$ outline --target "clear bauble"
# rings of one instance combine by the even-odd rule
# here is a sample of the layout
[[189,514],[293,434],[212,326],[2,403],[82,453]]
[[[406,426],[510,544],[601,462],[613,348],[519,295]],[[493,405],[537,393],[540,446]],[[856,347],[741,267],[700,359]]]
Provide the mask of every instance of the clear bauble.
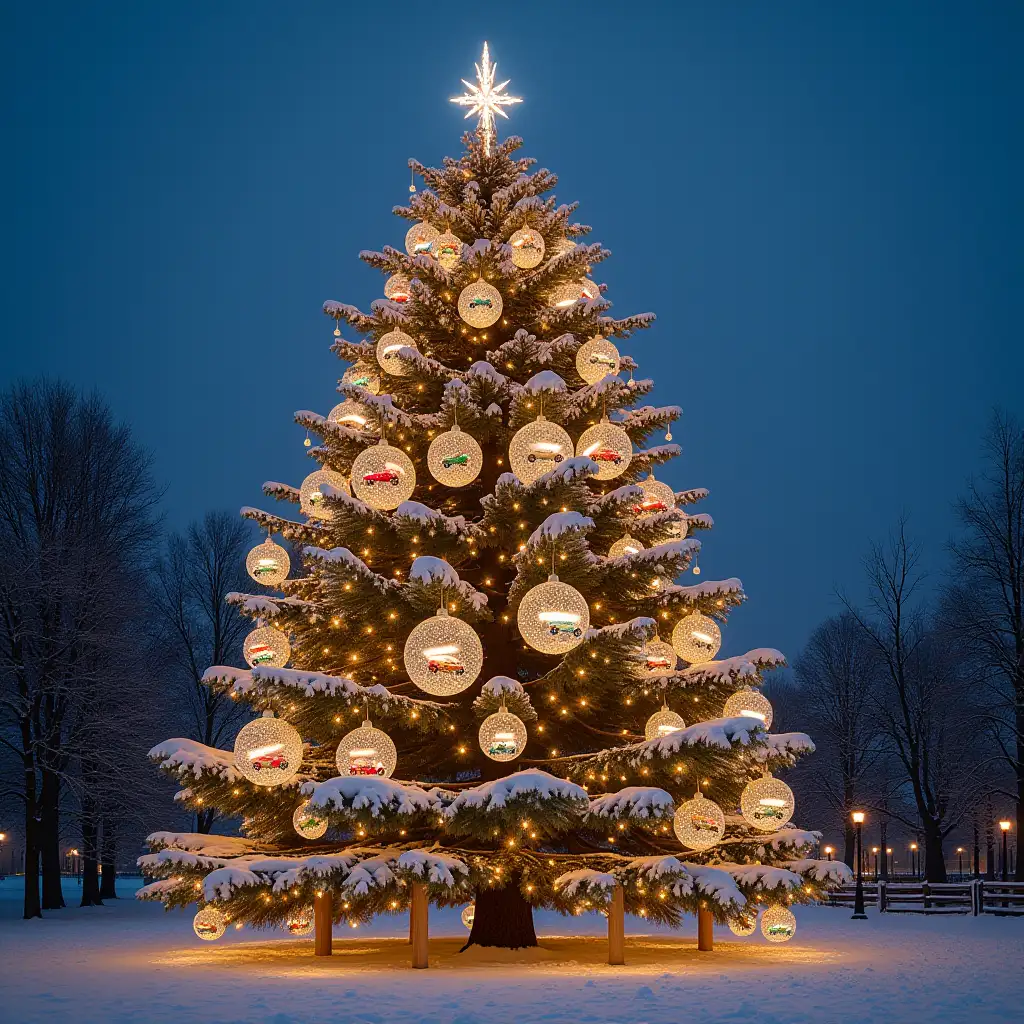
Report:
[[714,620],[697,611],[686,616],[677,623],[673,630],[671,643],[680,657],[692,665],[699,665],[713,660],[720,649],[722,637],[720,628]]
[[608,480],[618,477],[628,468],[633,456],[632,442],[625,430],[605,419],[584,431],[576,444],[576,456],[589,458],[598,465],[597,480]]
[[287,635],[274,627],[266,626],[259,626],[247,635],[243,642],[243,657],[252,669],[263,666],[275,668],[282,668],[286,666],[291,652],[290,644]]
[[438,482],[451,487],[463,487],[475,480],[481,471],[483,463],[483,455],[480,446],[472,436],[454,425],[451,429],[437,435],[430,444],[427,455],[428,468],[431,474]]
[[383,441],[360,452],[353,462],[351,473],[353,491],[358,498],[376,510],[392,510],[411,497],[416,485],[415,467],[407,454],[400,449]]
[[594,384],[609,376],[614,376],[619,373],[621,358],[618,349],[611,341],[599,335],[582,344],[576,353],[576,368],[581,378],[588,384]]
[[676,810],[673,821],[673,827],[676,837],[683,846],[696,851],[702,851],[710,849],[719,843],[725,832],[725,817],[721,807],[713,801],[709,800],[698,793],[694,798],[683,803]]
[[437,261],[445,270],[451,271],[460,264],[463,242],[448,229],[436,239],[433,248]]
[[293,937],[303,937],[311,934],[314,930],[314,913],[312,907],[305,907],[292,912],[288,916],[286,920],[286,929]]
[[227,927],[227,920],[222,912],[213,907],[204,907],[197,912],[193,920],[193,928],[196,935],[204,941],[215,941],[224,935]]
[[397,748],[387,733],[373,726],[368,718],[362,725],[346,734],[339,743],[336,753],[336,763],[340,777],[372,776],[381,777],[391,777],[397,765]]
[[769,700],[760,691],[747,687],[733,693],[726,701],[722,713],[722,717],[747,717],[756,719],[762,723],[766,729],[770,729],[773,719],[773,709]]
[[543,260],[545,248],[544,240],[539,231],[529,227],[523,227],[514,232],[509,239],[509,244],[512,250],[512,260],[516,267],[523,269],[531,269],[539,265]]
[[414,257],[421,255],[434,255],[434,246],[440,235],[436,228],[426,222],[418,222],[409,228],[405,237],[405,247],[409,256]]
[[353,399],[346,399],[333,407],[328,414],[327,418],[328,422],[333,424],[362,432],[366,429],[369,421],[366,407]]
[[479,676],[483,663],[483,649],[479,637],[469,624],[450,615],[442,607],[437,614],[415,626],[409,635],[404,648],[404,665],[411,679],[419,688],[432,695],[445,696],[456,694],[468,688]]
[[400,274],[394,274],[386,281],[384,289],[385,297],[396,303],[403,304],[409,301],[412,297],[410,280],[406,275]]
[[376,357],[380,367],[393,376],[406,376],[411,372],[409,364],[398,355],[400,350],[407,347],[418,351],[415,340],[403,331],[395,329],[383,335],[379,340],[376,347]]
[[500,318],[503,307],[502,297],[496,288],[484,281],[476,281],[466,286],[458,297],[458,310],[461,317],[466,323],[475,328],[482,329],[491,326]]
[[790,786],[766,772],[762,778],[749,782],[742,791],[740,801],[741,812],[746,822],[761,832],[773,832],[787,824],[792,818],[795,807],[794,795]]
[[672,675],[676,670],[678,658],[677,653],[672,645],[659,639],[655,639],[646,644],[642,653],[642,665],[645,676],[650,678]]
[[319,808],[314,808],[308,800],[293,812],[293,826],[296,832],[305,839],[314,840],[321,838],[326,832],[328,828],[328,820]]
[[645,739],[649,741],[665,737],[685,728],[685,722],[680,715],[670,709],[664,705],[659,711],[650,716],[645,725]]
[[675,509],[675,494],[671,487],[664,483],[655,479],[653,473],[638,484],[643,492],[640,502],[632,507],[632,512],[641,518],[645,518],[658,513]]
[[479,729],[478,737],[481,750],[491,760],[502,762],[513,760],[521,754],[527,742],[527,733],[526,726],[519,717],[502,707],[501,710],[485,718]]
[[258,786],[269,787],[285,783],[294,777],[300,768],[303,757],[303,746],[301,737],[297,730],[286,721],[273,717],[272,712],[243,726],[237,735],[234,745],[234,764],[236,769],[251,782]]
[[327,521],[331,519],[332,514],[328,504],[324,502],[323,486],[327,485],[338,491],[350,493],[349,483],[343,474],[330,469],[321,469],[309,474],[300,484],[300,510],[309,517]]
[[573,445],[569,435],[562,427],[540,415],[536,420],[520,428],[512,438],[509,448],[509,463],[512,470],[522,483],[529,484],[573,455]]
[[740,937],[745,937],[753,934],[757,927],[757,913],[751,915],[729,920],[728,926],[733,935]]
[[777,943],[787,942],[794,936],[796,929],[796,918],[790,909],[781,905],[774,905],[767,908],[762,915],[760,926],[762,935],[770,942]]
[[268,538],[250,551],[246,558],[246,569],[252,579],[262,585],[274,587],[287,579],[290,568],[290,560],[287,550]]
[[470,930],[471,930],[475,919],[475,903],[471,903],[462,910],[460,917],[463,926]]
[[366,363],[359,362],[349,367],[344,373],[342,379],[342,384],[363,388],[371,394],[377,396],[380,392],[380,375],[376,368]]
[[621,538],[613,543],[609,549],[608,554],[608,558],[617,558],[626,555],[634,555],[644,550],[645,546],[630,535],[626,534]]
[[562,654],[578,646],[590,624],[589,608],[583,595],[570,585],[560,582],[553,573],[546,582],[530,589],[520,602],[517,618],[519,630],[525,641],[533,648],[543,653]]

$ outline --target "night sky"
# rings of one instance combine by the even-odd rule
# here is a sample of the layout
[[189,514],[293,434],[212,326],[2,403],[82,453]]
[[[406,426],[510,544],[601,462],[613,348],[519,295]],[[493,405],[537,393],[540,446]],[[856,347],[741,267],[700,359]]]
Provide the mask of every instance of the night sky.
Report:
[[658,324],[621,345],[659,383],[653,399],[685,408],[675,434],[685,453],[660,475],[678,487],[708,486],[716,530],[704,535],[703,579],[740,575],[751,599],[725,630],[724,655],[769,645],[794,655],[817,620],[837,609],[836,586],[859,595],[862,554],[906,510],[936,580],[942,579],[956,493],[977,464],[980,436],[993,405],[1023,412],[1021,341],[1024,7],[1017,3],[522,3],[466,5],[247,2],[7,4],[2,39],[5,210],[3,354],[0,382],[45,372],[100,391],[153,452],[169,525],[177,529],[209,509],[263,503],[261,481],[299,482],[308,468],[294,409],[329,410],[341,366],[328,351],[333,325],[319,311],[325,298],[368,306],[381,292],[381,276],[357,260],[358,250],[401,244],[407,224],[389,212],[408,197],[408,157],[434,164],[459,152],[463,113],[451,104],[486,40],[520,104],[499,130],[524,136],[524,151],[559,175],[558,199],[580,202],[578,217],[614,255],[596,271],[620,315],[652,309]]

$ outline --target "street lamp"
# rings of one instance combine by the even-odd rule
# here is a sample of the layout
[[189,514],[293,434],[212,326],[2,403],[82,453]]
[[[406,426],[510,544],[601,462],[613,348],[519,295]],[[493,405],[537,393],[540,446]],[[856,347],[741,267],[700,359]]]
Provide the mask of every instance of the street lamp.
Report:
[[0,831],[0,878],[4,877],[3,864],[3,854],[2,845],[6,839],[6,833]]
[[999,821],[999,825],[1002,835],[1002,881],[1006,882],[1008,878],[1007,838],[1008,833],[1011,827],[1011,821],[1003,819]]
[[955,850],[958,856],[958,873],[962,881],[963,873],[962,856],[964,851],[963,847],[959,847]]
[[876,882],[879,880],[879,865],[878,861],[879,847],[875,846],[872,849],[872,853],[874,857],[874,873]]
[[915,878],[919,877],[919,865],[917,855],[918,846],[915,842],[910,844],[910,849],[912,857],[912,873]]
[[857,868],[854,912],[851,919],[867,919],[864,907],[862,872],[862,828],[866,814],[862,811],[854,811],[851,816],[856,828],[856,856]]
[[891,861],[891,857],[893,853],[893,849],[891,847],[887,847],[885,851],[886,857],[889,859],[885,874],[889,876],[890,870],[895,877],[895,869],[894,862]]
[[830,863],[833,859],[833,846],[825,846],[824,851]]

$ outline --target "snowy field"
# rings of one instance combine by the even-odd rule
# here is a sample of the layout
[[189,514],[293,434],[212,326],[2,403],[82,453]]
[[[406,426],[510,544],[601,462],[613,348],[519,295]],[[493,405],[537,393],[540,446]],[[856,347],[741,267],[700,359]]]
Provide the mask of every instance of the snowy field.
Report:
[[[605,965],[604,919],[596,916],[568,919],[545,913],[536,918],[543,949],[526,954],[491,953],[457,956],[465,932],[455,911],[431,911],[431,970],[414,972],[408,965],[407,918],[381,919],[357,931],[338,929],[333,958],[313,958],[311,940],[295,940],[277,933],[232,932],[214,945],[199,941],[191,930],[191,915],[124,898],[103,908],[51,911],[43,921],[21,922],[20,879],[0,882],[0,1019],[11,1024],[31,1021],[128,1022],[287,1024],[326,1022],[333,1024],[575,1024],[611,1022],[638,1024],[757,1020],[758,1024],[883,1021],[986,1022],[1024,1020],[1024,920],[961,917],[940,919],[870,913],[868,922],[851,922],[849,911],[797,907],[798,934],[787,946],[770,946],[757,936],[739,940],[718,928],[714,953],[697,953],[694,921],[679,935],[627,918],[627,966],[614,968]],[[77,903],[80,891],[74,879],[64,885],[69,904]],[[119,891],[128,898],[138,883],[119,879]]]

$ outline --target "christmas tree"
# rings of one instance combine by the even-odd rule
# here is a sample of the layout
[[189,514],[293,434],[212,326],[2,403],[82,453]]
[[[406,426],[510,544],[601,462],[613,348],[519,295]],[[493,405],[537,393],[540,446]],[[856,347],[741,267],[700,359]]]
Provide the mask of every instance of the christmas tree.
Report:
[[814,899],[847,869],[808,857],[818,835],[792,826],[793,793],[771,774],[814,748],[805,734],[770,734],[771,706],[757,688],[763,672],[784,663],[771,648],[717,661],[721,624],[745,597],[739,580],[675,582],[695,565],[709,516],[691,511],[706,490],[673,491],[654,471],[680,453],[669,432],[682,410],[641,404],[655,386],[617,346],[654,322],[651,313],[616,319],[592,272],[609,255],[551,194],[557,177],[517,154],[521,139],[497,140],[493,116],[514,100],[497,84],[486,50],[463,102],[480,119],[461,156],[436,169],[409,162],[424,184],[396,214],[410,223],[404,247],[360,254],[384,275],[384,296],[368,314],[334,301],[323,308],[336,322],[334,350],[348,365],[338,387],[343,400],[326,415],[299,411],[295,420],[321,440],[308,452],[318,465],[300,486],[266,483],[266,494],[298,505],[298,516],[243,509],[262,529],[285,538],[292,552],[269,538],[250,553],[248,567],[261,592],[231,597],[256,624],[243,649],[249,669],[213,666],[205,678],[260,715],[241,730],[232,752],[177,738],[160,745],[150,755],[181,782],[180,802],[243,821],[239,838],[157,832],[141,864],[156,880],[141,892],[170,906],[202,904],[194,926],[202,938],[217,938],[229,923],[311,931],[314,902],[327,899],[333,919],[353,923],[406,909],[418,885],[436,905],[475,904],[469,943],[514,947],[535,945],[532,907],[575,914],[612,907],[672,926],[701,909],[747,934],[761,903],[765,937],[787,939],[794,928],[787,904]]

